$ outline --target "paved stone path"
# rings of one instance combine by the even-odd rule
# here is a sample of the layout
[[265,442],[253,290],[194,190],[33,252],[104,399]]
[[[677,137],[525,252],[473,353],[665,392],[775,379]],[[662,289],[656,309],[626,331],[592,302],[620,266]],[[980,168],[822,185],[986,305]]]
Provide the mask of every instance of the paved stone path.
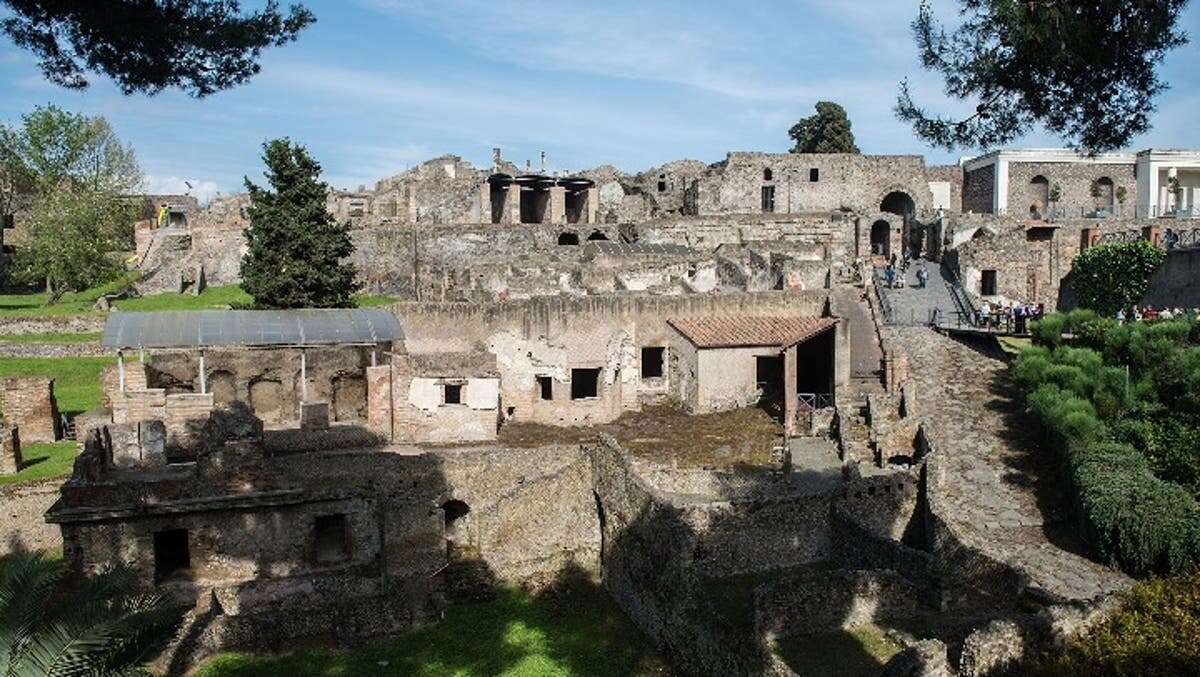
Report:
[[1011,564],[1028,575],[1034,587],[1060,600],[1086,600],[1127,587],[1131,581],[1124,575],[1075,553],[1086,552],[1068,520],[1068,504],[1049,450],[1039,449],[1020,407],[1007,391],[1006,364],[997,355],[987,354],[925,327],[888,328],[910,354],[910,375],[920,416],[925,419],[936,452],[942,457],[945,472],[935,489],[945,507],[943,516],[960,539],[996,559]]
[[[882,288],[893,310],[894,322],[904,325],[923,325],[929,322],[932,313],[936,308],[940,317],[950,320],[954,319],[957,308],[948,286],[953,283],[944,276],[941,267],[933,262],[918,260],[911,265],[905,275],[906,287],[895,289]],[[917,270],[923,266],[929,275],[928,282],[925,287],[918,287]],[[876,272],[882,280],[882,270]]]

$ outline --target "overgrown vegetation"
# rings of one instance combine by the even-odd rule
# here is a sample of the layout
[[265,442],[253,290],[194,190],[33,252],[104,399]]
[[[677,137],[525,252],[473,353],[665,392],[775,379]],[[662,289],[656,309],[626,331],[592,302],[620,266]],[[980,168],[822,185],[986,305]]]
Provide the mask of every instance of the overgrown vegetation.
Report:
[[577,584],[534,597],[516,590],[502,590],[494,600],[452,605],[441,622],[402,636],[384,645],[342,652],[304,651],[277,657],[261,657],[242,654],[221,654],[198,668],[197,677],[248,677],[286,675],[293,677],[382,674],[466,677],[500,675],[515,677],[542,677],[548,675],[607,676],[614,675],[668,675],[668,668],[605,592],[593,585]]
[[0,675],[121,675],[134,674],[161,651],[173,637],[182,619],[183,611],[161,594],[138,592],[139,583],[134,572],[124,569],[110,569],[89,577],[71,578],[63,560],[38,553],[17,552],[0,558]]
[[1064,654],[1035,671],[1037,677],[1074,677],[1078,675],[1097,677],[1136,675],[1140,677],[1170,677],[1195,674],[1200,663],[1200,576],[1192,575],[1165,579],[1157,579],[1140,583],[1127,594],[1120,609],[1113,615],[1084,635],[1070,642]]
[[1143,239],[1135,242],[1100,245],[1088,248],[1079,254],[1073,262],[1070,285],[1082,307],[1094,310],[1105,316],[1114,316],[1118,310],[1127,310],[1140,304],[1148,289],[1151,276],[1166,260],[1166,253]]
[[[1022,351],[1012,367],[1013,378],[1026,394],[1026,404],[1040,425],[1048,445],[1060,454],[1061,467],[1073,492],[1074,508],[1084,535],[1102,558],[1115,562],[1134,575],[1188,571],[1200,563],[1200,506],[1195,497],[1200,490],[1200,335],[1195,318],[1122,325],[1084,309],[1065,315],[1052,315],[1033,326],[1035,346]],[[1062,332],[1073,333],[1073,344],[1063,345]]]

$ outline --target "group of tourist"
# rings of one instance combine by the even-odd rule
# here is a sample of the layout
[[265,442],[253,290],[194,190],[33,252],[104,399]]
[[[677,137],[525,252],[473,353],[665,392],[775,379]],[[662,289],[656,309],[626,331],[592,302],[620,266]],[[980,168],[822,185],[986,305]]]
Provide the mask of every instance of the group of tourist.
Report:
[[[886,284],[889,289],[903,288],[907,286],[906,274],[913,260],[911,251],[906,248],[902,258],[898,261],[894,252],[884,269],[884,276]],[[928,273],[923,264],[916,270],[917,288],[924,288],[928,281]]]
[[1027,323],[1033,320],[1041,319],[1045,314],[1044,304],[1036,304],[1001,301],[994,303],[984,300],[977,311],[976,325],[981,327],[999,329],[1003,328],[1016,333],[1025,333],[1027,329]]
[[1185,318],[1189,316],[1200,316],[1200,308],[1193,308],[1190,312],[1182,307],[1167,307],[1158,309],[1151,305],[1143,307],[1134,306],[1127,310],[1118,310],[1114,319],[1121,323],[1141,321],[1168,320],[1178,318]]

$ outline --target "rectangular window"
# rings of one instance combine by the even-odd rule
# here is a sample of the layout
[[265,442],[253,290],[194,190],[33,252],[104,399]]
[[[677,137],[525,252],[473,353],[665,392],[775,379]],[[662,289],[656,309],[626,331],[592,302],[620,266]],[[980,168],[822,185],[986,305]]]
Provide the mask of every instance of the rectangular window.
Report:
[[761,208],[764,213],[773,213],[775,210],[775,186],[763,186],[761,190]]
[[819,168],[810,168],[809,173],[809,182],[819,182]]
[[598,393],[600,369],[596,368],[577,368],[572,370],[571,383],[571,400],[594,398],[598,397]]
[[540,399],[545,400],[553,400],[553,389],[552,378],[549,376],[538,376],[537,379],[540,395]]
[[981,295],[986,296],[993,296],[997,294],[997,270],[983,270],[981,278]]
[[662,193],[666,191],[667,185],[665,181],[657,181],[657,192]]
[[155,568],[155,582],[161,582],[186,572],[190,569],[190,557],[188,529],[171,529],[154,533],[153,540]]
[[664,363],[665,347],[643,347],[641,350],[641,376],[643,379],[650,378],[661,378],[664,374]]
[[349,544],[346,515],[341,514],[317,516],[314,528],[314,551],[317,563],[332,563],[342,561],[349,557]]
[[444,384],[444,404],[462,404],[462,390],[463,386],[460,384]]

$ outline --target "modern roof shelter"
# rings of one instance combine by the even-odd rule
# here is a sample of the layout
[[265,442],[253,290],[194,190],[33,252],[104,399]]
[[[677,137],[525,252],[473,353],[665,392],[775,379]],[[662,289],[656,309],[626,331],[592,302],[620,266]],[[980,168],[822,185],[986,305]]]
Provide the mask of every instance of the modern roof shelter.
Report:
[[839,317],[788,316],[717,315],[674,318],[666,320],[682,340],[675,343],[680,371],[695,381],[682,389],[685,403],[691,411],[699,413],[755,404],[771,412],[778,412],[787,431],[792,435],[800,430],[801,414],[831,406],[837,388],[848,380],[847,362],[849,349],[844,325]]
[[[133,349],[196,349],[199,353],[200,393],[208,393],[204,348],[300,348],[301,402],[307,401],[307,361],[303,348],[338,345],[374,345],[403,338],[402,328],[394,315],[383,309],[304,309],[300,310],[225,310],[146,312],[113,312],[107,318],[101,346],[117,351],[120,390],[125,392],[126,380],[123,351]],[[376,353],[371,350],[371,365],[375,365]]]
[[715,316],[711,317],[669,318],[668,323],[698,348],[767,347],[786,348],[814,337],[838,324],[839,319],[835,317],[771,317]]
[[403,338],[403,333],[397,318],[388,311],[379,309],[305,309],[301,310],[231,310],[140,312],[114,312],[108,316],[101,344],[104,348],[117,349],[236,347],[297,347],[331,345],[369,345]]

